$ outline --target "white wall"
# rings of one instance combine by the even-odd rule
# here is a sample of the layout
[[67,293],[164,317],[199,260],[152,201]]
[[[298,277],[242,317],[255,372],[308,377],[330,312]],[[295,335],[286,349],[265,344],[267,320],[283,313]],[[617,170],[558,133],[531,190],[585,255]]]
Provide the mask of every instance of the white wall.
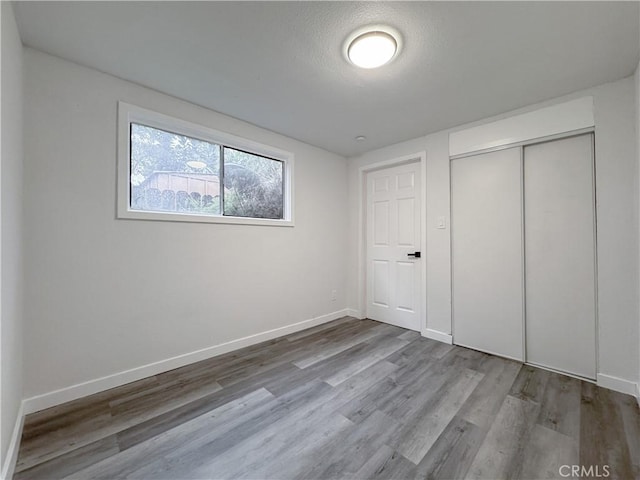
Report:
[[636,167],[634,92],[633,78],[619,81],[587,91],[594,95],[596,130],[596,163],[598,267],[599,373],[633,382],[638,376],[638,337],[638,323],[630,319],[638,317],[638,220],[636,204],[637,187],[634,174]]
[[[108,75],[29,49],[25,49],[25,166],[27,189],[25,230],[26,319],[25,396],[32,397],[183,354],[341,310],[346,306],[345,292],[347,169],[345,158]],[[116,109],[118,99],[295,153],[295,227],[282,227],[116,220]],[[338,301],[331,301],[331,289],[338,289]]]
[[[639,190],[636,204],[639,208],[638,214],[640,215],[640,61],[639,63],[634,76],[635,81],[636,109],[636,128],[637,150],[636,149],[637,159],[638,177],[636,177],[638,181],[638,188]],[[636,394],[639,403],[640,405],[640,350],[638,353],[638,386]],[[640,346],[640,314],[638,318],[639,324],[639,332],[638,343]],[[639,275],[640,273],[640,264],[639,266]],[[639,247],[640,249],[640,242]]]
[[11,462],[9,447],[23,397],[22,364],[23,341],[22,282],[22,209],[23,205],[22,184],[23,145],[22,126],[22,47],[10,2],[1,2],[1,62],[0,179],[0,264],[1,268],[0,311],[0,347],[1,357],[0,386],[0,463],[4,475]]
[[[634,82],[632,77],[497,116],[388,147],[349,159],[350,246],[349,250],[348,303],[352,308],[362,311],[364,307],[358,280],[360,276],[357,263],[358,213],[358,170],[361,166],[410,154],[422,150],[427,150],[427,328],[447,334],[451,333],[451,277],[450,273],[449,184],[448,133],[452,131],[492,121],[586,95],[594,95],[596,130],[596,146],[598,214],[599,322],[599,373],[623,380],[621,388],[629,388],[638,379],[638,296],[638,230],[636,168],[636,140],[634,126],[636,122]],[[447,230],[436,230],[437,216],[446,216]],[[608,385],[619,386],[614,378]]]

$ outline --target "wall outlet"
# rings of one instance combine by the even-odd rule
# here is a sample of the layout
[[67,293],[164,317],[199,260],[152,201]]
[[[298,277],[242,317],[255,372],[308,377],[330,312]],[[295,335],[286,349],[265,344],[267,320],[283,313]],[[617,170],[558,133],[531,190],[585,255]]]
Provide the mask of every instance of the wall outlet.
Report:
[[337,301],[337,295],[338,293],[336,289],[333,289],[331,292],[331,301]]

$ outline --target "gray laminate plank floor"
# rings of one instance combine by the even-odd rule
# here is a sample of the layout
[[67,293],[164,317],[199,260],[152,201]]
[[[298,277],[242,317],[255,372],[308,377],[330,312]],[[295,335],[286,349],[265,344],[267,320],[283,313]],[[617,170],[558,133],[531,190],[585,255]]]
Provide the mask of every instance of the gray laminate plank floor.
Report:
[[584,466],[581,477],[640,478],[640,413],[635,398],[603,389],[590,383],[460,347],[446,345],[390,325],[346,317],[336,321],[167,372],[27,416],[14,479],[288,479],[447,479],[452,478],[509,479],[566,478],[573,465]]

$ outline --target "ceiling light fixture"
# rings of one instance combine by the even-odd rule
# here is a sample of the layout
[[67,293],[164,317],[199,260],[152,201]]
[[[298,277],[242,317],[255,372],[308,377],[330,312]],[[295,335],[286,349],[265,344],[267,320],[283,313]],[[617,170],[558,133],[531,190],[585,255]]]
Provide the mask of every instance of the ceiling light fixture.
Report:
[[397,55],[400,46],[399,35],[392,28],[381,26],[371,26],[359,30],[353,33],[347,40],[345,44],[345,56],[351,63],[361,68],[368,69],[378,68],[388,63]]

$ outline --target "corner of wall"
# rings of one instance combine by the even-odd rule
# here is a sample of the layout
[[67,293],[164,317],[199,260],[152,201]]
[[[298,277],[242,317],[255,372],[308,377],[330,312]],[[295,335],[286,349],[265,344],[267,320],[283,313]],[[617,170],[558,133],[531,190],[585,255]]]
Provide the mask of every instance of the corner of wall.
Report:
[[9,480],[13,478],[14,473],[17,462],[18,453],[24,424],[25,412],[24,407],[26,402],[22,401],[19,409],[13,429],[7,452],[1,467],[0,476],[0,480]]
[[1,39],[0,60],[1,64],[0,85],[1,106],[0,111],[0,366],[0,471],[3,478],[11,478],[17,456],[23,419],[22,401],[23,393],[23,263],[22,237],[23,223],[23,103],[23,48],[13,10],[13,2],[1,2],[0,9]]
[[[635,86],[636,100],[635,104],[636,108],[636,141],[637,150],[636,150],[638,174],[636,177],[637,183],[637,195],[638,217],[640,217],[640,60],[639,61],[635,73]],[[638,336],[638,379],[636,391],[636,398],[640,407],[640,290],[638,296],[639,311],[638,314],[639,329]],[[640,256],[639,254],[638,263],[638,275],[640,280]],[[640,230],[639,235],[638,249],[640,254]],[[638,20],[640,24],[640,8],[638,14]],[[640,229],[640,218],[639,219],[639,231]]]
[[[636,178],[636,203],[639,232],[638,253],[639,251],[637,271],[638,276],[640,279],[640,62],[639,62],[634,75],[635,84],[636,130],[636,155],[637,159],[636,164],[637,173]],[[638,293],[638,302],[639,310],[638,315],[639,329],[638,341],[637,378],[638,384],[637,382],[636,396],[640,406],[640,290]]]

